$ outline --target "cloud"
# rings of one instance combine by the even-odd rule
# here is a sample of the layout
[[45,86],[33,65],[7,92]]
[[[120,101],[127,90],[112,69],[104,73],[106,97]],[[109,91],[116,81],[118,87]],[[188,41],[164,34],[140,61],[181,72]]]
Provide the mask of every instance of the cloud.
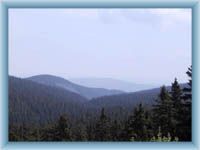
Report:
[[149,8],[144,9],[138,8],[133,8],[131,9],[69,9],[65,10],[67,14],[72,14],[80,16],[78,17],[83,17],[86,19],[95,19],[99,20],[103,23],[107,24],[126,21],[132,21],[136,23],[141,23],[148,24],[154,27],[158,27],[162,30],[167,30],[171,28],[176,26],[176,24],[182,24],[184,25],[191,24],[191,9],[173,8],[155,8],[147,9]]
[[170,18],[177,21],[190,21],[191,17],[191,9],[170,9],[164,8],[166,9],[152,9],[148,10],[149,12],[153,14],[161,17],[165,17]]
[[177,24],[190,25],[191,23],[191,17],[192,17],[191,13],[191,9],[157,9],[153,10],[149,10],[149,14],[150,13],[154,15],[159,18],[160,26],[161,30],[168,30],[169,28],[176,27]]
[[176,27],[177,24],[181,24],[186,25],[191,24],[191,9],[179,9],[169,8],[165,8],[159,9],[161,8],[147,9],[141,9],[137,8],[139,9],[133,9],[121,10],[121,14],[127,19],[133,21],[137,23],[141,23],[148,24],[154,27],[158,27],[162,30],[167,30],[173,27]]
[[[57,17],[58,14],[63,17],[66,18],[70,17],[71,18],[81,18],[87,20],[87,19],[96,20],[100,21],[102,23],[109,24],[120,23],[130,21],[141,24],[146,24],[156,28],[158,28],[162,30],[167,30],[173,27],[176,27],[177,24],[186,25],[191,24],[191,20],[192,18],[191,13],[191,9],[175,8],[139,8],[121,9],[115,8],[111,9],[101,8],[89,8],[91,9],[83,8],[70,8],[68,9],[56,9],[56,13],[51,13],[55,11],[55,9],[41,9],[37,12],[39,13],[44,14],[51,14],[51,17]],[[33,13],[37,13],[34,9],[14,9],[14,12],[26,12]]]

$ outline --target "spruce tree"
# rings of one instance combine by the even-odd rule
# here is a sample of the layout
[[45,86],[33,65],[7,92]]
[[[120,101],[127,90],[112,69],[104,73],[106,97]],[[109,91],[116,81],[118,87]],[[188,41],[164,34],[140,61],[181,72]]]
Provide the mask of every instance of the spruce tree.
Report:
[[187,88],[186,86],[183,90],[183,94],[184,92],[182,99],[183,97],[182,114],[182,119],[181,117],[182,121],[182,123],[181,121],[180,126],[182,130],[181,137],[182,135],[181,139],[182,138],[181,140],[186,141],[191,141],[191,138],[192,134],[191,136],[192,128],[191,130],[192,122],[192,67],[193,66],[189,67],[187,72],[186,73],[189,78],[189,80],[187,84]]
[[153,135],[154,137],[154,133],[152,132],[154,132],[153,128],[152,115],[152,111],[150,110],[146,110],[145,113],[145,119],[146,127],[147,133],[146,131],[146,136],[149,140]]
[[95,136],[96,132],[95,133],[96,128],[95,130],[95,124],[94,123],[89,123],[91,124],[87,125],[86,131],[87,129],[87,140],[90,141],[94,141],[95,140]]
[[145,111],[143,106],[141,105],[143,104],[139,104],[138,108],[135,109],[134,114],[134,129],[136,136],[136,140],[139,141],[143,141],[147,140],[147,127],[145,115]]
[[41,141],[71,141],[72,139],[70,126],[69,128],[69,121],[66,115],[61,115],[57,122],[55,123],[57,124],[50,124],[44,128],[41,136]]
[[44,141],[71,141],[71,132],[69,126],[69,122],[66,116],[67,115],[61,115],[59,119],[56,124],[50,125],[45,128],[43,132],[41,140]]
[[133,141],[131,140],[138,141],[143,141],[147,140],[148,131],[147,130],[147,119],[146,121],[144,106],[143,108],[142,104],[139,104],[134,110],[133,114],[130,116],[126,124],[125,131],[126,131],[126,135],[127,139]]
[[120,140],[121,132],[121,127],[120,123],[116,120],[114,120],[111,126],[111,133],[112,141],[119,141]]
[[129,117],[125,124],[124,130],[122,134],[122,138],[124,141],[128,141],[131,140],[131,139],[136,137],[136,135],[134,131],[134,111]]
[[95,133],[95,140],[100,141],[108,141],[112,139],[110,131],[111,126],[110,119],[111,118],[108,118],[105,114],[105,110],[106,109],[102,108],[100,117],[97,123],[96,122]]
[[155,130],[159,128],[160,127],[163,132],[164,137],[165,136],[169,135],[167,134],[173,131],[171,131],[173,128],[173,104],[168,91],[167,90],[165,86],[162,86],[161,89],[160,93],[157,100],[156,99],[156,103],[153,107],[154,116],[153,118],[155,126],[154,125]]
[[75,128],[74,126],[73,136],[75,136],[74,140],[77,141],[87,141],[88,139],[86,126],[84,124],[80,123],[78,124],[76,124]]
[[67,141],[71,140],[71,134],[69,126],[69,122],[66,116],[67,115],[64,115],[60,116],[58,123],[56,127],[56,135],[55,135],[59,141]]
[[171,134],[172,136],[176,136],[180,135],[180,130],[183,130],[180,128],[180,124],[182,120],[182,95],[182,91],[180,86],[176,78],[175,79],[173,83],[172,82],[171,91],[171,98],[173,105],[173,126]]

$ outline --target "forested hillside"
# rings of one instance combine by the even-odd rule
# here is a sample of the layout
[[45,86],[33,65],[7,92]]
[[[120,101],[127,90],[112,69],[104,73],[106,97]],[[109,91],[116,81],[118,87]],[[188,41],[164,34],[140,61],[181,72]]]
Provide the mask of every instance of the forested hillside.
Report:
[[172,86],[168,87],[163,86],[160,88],[137,92],[96,98],[88,101],[88,99],[76,93],[60,87],[52,86],[38,83],[30,80],[17,78],[13,77],[9,77],[9,140],[12,141],[178,141],[191,141],[191,111],[192,89],[192,68],[189,68],[187,72],[189,79],[188,86],[179,85],[177,78],[173,81]]
[[98,97],[109,95],[119,94],[124,93],[123,91],[111,89],[97,88],[92,88],[79,85],[73,83],[63,78],[50,75],[39,75],[35,76],[27,78],[29,80],[46,85],[56,87],[62,88],[67,90],[78,94],[88,99],[89,100],[93,98]]
[[[99,98],[94,98],[90,101],[88,103],[93,106],[96,107],[100,108],[105,107],[103,108],[108,108],[112,107],[112,108],[116,107],[120,107],[122,106],[127,110],[131,110],[132,108],[140,103],[141,103],[149,107],[153,107],[151,106],[155,103],[155,99],[157,99],[157,97],[161,89],[162,88],[153,88],[155,89],[143,90],[144,91],[126,93],[116,95],[97,97]],[[188,87],[188,85],[186,84],[180,84],[180,88],[183,88],[181,89]],[[171,86],[166,86],[166,90],[170,92],[171,90]]]
[[47,122],[51,122],[58,118],[61,114],[66,113],[73,117],[79,117],[81,113],[85,110],[83,106],[87,99],[75,93],[65,90],[61,88],[58,88],[47,86],[30,81],[29,80],[21,79],[13,77],[9,77],[9,120],[11,124],[15,123],[20,124],[22,123],[27,124],[41,124]]

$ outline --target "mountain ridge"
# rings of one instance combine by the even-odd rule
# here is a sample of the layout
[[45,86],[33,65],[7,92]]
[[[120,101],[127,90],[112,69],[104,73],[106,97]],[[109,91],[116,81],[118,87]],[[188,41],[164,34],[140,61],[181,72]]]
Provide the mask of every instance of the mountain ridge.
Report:
[[143,90],[153,88],[159,87],[155,85],[145,84],[140,84],[128,81],[126,81],[118,79],[108,78],[91,77],[87,77],[85,78],[69,78],[69,80],[77,84],[85,86],[94,87],[101,87],[109,89],[116,89],[121,90],[127,92],[134,92]]
[[80,95],[86,97],[84,98],[91,99],[97,97],[112,95],[124,93],[124,91],[117,90],[111,89],[113,90],[102,88],[93,88],[80,85],[74,83],[61,77],[50,75],[45,74],[41,75],[38,75],[26,78],[25,79],[33,81],[39,83],[51,86],[59,87],[76,93]]
[[[9,76],[9,120],[14,123],[19,123],[23,122],[30,123],[37,123],[41,124],[51,122],[55,120],[59,115],[67,113],[73,118],[76,117],[81,118],[82,114],[86,114],[89,115],[87,119],[92,118],[99,113],[102,108],[105,108],[109,115],[120,116],[122,120],[137,104],[142,103],[151,107],[160,92],[160,88],[157,88],[138,92],[134,92],[115,95],[109,96],[105,96],[94,98],[89,101],[84,97],[78,94],[59,87],[45,85],[26,79],[13,77]],[[170,86],[166,88],[169,90]],[[116,113],[112,114],[112,111]]]

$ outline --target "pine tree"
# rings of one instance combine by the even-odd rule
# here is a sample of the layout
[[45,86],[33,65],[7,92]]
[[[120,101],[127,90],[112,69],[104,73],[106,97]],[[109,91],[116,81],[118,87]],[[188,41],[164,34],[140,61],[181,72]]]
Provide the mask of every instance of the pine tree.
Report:
[[87,134],[87,130],[85,125],[81,123],[78,124],[77,123],[74,129],[73,134],[75,136],[74,140],[77,141],[87,141],[88,137]]
[[163,132],[163,135],[166,137],[169,132],[173,132],[171,131],[173,128],[173,104],[168,91],[167,91],[165,86],[162,86],[161,89],[158,99],[157,98],[156,103],[153,107],[154,116],[153,118],[155,126],[155,130],[159,128],[160,127]]
[[147,128],[145,115],[145,111],[143,106],[141,105],[143,104],[139,104],[138,108],[135,109],[134,114],[134,131],[136,135],[136,140],[141,141],[143,141],[147,140]]
[[95,139],[95,125],[92,123],[91,123],[87,126],[86,131],[87,129],[87,137],[88,141],[94,141]]
[[192,122],[192,117],[191,119],[192,115],[192,67],[193,66],[189,67],[187,72],[185,73],[188,75],[189,79],[188,86],[183,89],[183,94],[184,92],[182,99],[183,97],[182,113],[181,117],[182,115],[180,126],[182,130],[181,137],[182,139],[180,140],[187,141],[191,141],[191,136],[192,128],[191,130]]
[[43,132],[41,139],[43,141],[71,141],[71,132],[69,126],[69,122],[66,116],[67,115],[61,115],[57,123],[52,125],[52,124],[46,127]]
[[112,141],[119,141],[120,140],[121,132],[121,127],[120,123],[116,120],[114,120],[114,122],[112,124],[111,129],[111,133]]
[[129,117],[125,124],[124,131],[122,137],[124,141],[128,141],[135,137],[136,137],[136,135],[134,131],[134,111]]
[[182,120],[181,116],[182,114],[182,91],[178,82],[176,78],[175,79],[173,83],[172,82],[171,91],[171,98],[173,105],[173,128],[171,132],[172,136],[176,136],[180,135],[180,132],[181,128],[179,127],[180,123]]
[[152,115],[152,111],[150,110],[146,110],[145,113],[145,120],[147,132],[146,131],[146,136],[149,140],[154,134],[153,132],[154,132],[153,128]]
[[134,110],[133,114],[130,116],[127,122],[125,127],[126,139],[129,140],[139,141],[143,141],[147,140],[148,136],[146,135],[148,135],[147,126],[147,121],[146,119],[144,107],[143,108],[142,104],[139,104]]
[[108,141],[112,139],[110,131],[111,126],[110,119],[105,115],[105,111],[104,108],[102,108],[100,118],[96,124],[95,131],[95,140],[100,141]]
[[69,126],[69,123],[67,118],[66,115],[61,115],[63,116],[60,116],[58,123],[56,127],[56,131],[55,136],[57,139],[57,140],[62,141],[67,141],[71,140],[71,134]]

